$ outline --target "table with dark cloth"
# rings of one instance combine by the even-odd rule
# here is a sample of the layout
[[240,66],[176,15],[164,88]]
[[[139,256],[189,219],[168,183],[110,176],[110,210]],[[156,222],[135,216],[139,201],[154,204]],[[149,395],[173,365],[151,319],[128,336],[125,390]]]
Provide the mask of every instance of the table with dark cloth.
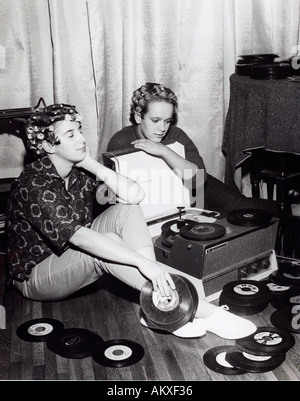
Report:
[[231,186],[235,186],[234,175],[236,168],[240,166],[244,160],[251,155],[251,150],[258,149],[264,149],[270,151],[296,154],[300,155],[300,82],[293,82],[288,79],[268,80],[253,79],[247,76],[234,74],[230,76],[230,101],[226,121],[222,146],[222,150],[226,157],[225,174],[225,183]]

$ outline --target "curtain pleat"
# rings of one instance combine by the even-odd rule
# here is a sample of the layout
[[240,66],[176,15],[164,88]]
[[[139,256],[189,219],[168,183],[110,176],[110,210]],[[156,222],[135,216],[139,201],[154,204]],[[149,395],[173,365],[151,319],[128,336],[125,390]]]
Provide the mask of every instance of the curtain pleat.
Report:
[[[222,138],[229,99],[229,78],[239,55],[254,53],[277,53],[282,60],[291,56],[294,49],[299,50],[299,0],[91,0],[0,0],[0,82],[1,88],[0,109],[35,106],[41,95],[47,103],[62,102],[75,104],[83,116],[83,130],[93,155],[100,157],[112,135],[124,126],[129,124],[129,110],[132,93],[136,88],[148,81],[160,82],[174,90],[179,99],[179,127],[185,130],[195,143],[204,159],[208,171],[222,180],[224,169],[224,157],[221,151]],[[24,149],[19,139],[6,133],[0,133],[1,177],[9,176],[21,170]]]

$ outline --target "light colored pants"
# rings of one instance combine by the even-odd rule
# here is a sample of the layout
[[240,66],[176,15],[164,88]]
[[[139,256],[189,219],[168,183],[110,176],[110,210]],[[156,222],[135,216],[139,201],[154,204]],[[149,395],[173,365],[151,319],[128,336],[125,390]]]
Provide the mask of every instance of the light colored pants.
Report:
[[[30,299],[41,301],[52,301],[62,299],[97,280],[105,272],[109,273],[135,289],[141,290],[147,279],[142,275],[136,267],[114,263],[94,257],[79,250],[69,248],[60,256],[53,254],[37,265],[33,269],[29,280],[22,282],[14,281],[14,284],[24,296]],[[100,233],[113,233],[120,237],[131,248],[138,251],[152,245],[151,237],[142,212],[139,205],[126,205],[119,204],[111,206],[107,209],[95,219],[91,228]]]

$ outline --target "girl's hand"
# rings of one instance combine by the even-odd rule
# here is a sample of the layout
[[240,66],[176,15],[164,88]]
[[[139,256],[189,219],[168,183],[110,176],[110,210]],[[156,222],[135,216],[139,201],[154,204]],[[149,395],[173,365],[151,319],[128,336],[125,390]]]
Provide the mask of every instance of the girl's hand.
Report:
[[171,292],[176,289],[176,287],[169,273],[161,266],[156,263],[149,260],[143,262],[142,266],[139,267],[140,272],[152,282],[154,291],[159,291],[162,296],[170,296]]
[[152,142],[151,140],[147,139],[139,139],[132,142],[130,143],[135,146],[133,147],[139,149],[140,149],[144,151],[149,154],[157,156],[163,157],[166,151],[166,146],[159,142]]
[[89,159],[92,159],[90,151],[90,150],[86,145],[86,153],[84,158],[81,162],[77,163],[76,162],[76,167],[84,168],[85,164]]

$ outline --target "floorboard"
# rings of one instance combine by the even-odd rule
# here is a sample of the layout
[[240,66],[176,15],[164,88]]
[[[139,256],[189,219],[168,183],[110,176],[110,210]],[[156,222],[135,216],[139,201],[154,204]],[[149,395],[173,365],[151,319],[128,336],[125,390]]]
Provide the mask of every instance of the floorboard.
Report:
[[[150,330],[139,324],[139,315],[140,311],[138,293],[112,278],[106,276],[87,289],[68,299],[58,302],[37,302],[24,299],[16,290],[10,288],[5,291],[3,301],[6,311],[6,329],[0,331],[0,380],[15,380],[96,381],[170,381],[174,382],[191,381],[298,381],[300,377],[300,334],[294,334],[296,345],[286,353],[286,360],[277,368],[272,371],[263,373],[247,373],[240,375],[222,375],[207,368],[202,361],[205,352],[214,347],[224,345],[234,345],[234,341],[223,339],[211,333],[207,333],[204,337],[197,339],[184,339],[159,331]],[[33,343],[21,340],[16,333],[17,328],[25,321],[42,317],[56,319],[64,323],[65,328],[85,328],[101,336],[104,341],[119,339],[125,339],[137,342],[143,346],[146,355],[137,363],[128,367],[116,368],[106,367],[99,364],[91,357],[79,359],[71,359],[62,357],[49,350],[44,342]],[[265,310],[257,314],[248,316],[257,326],[271,326],[270,316],[275,310],[270,304]]]

